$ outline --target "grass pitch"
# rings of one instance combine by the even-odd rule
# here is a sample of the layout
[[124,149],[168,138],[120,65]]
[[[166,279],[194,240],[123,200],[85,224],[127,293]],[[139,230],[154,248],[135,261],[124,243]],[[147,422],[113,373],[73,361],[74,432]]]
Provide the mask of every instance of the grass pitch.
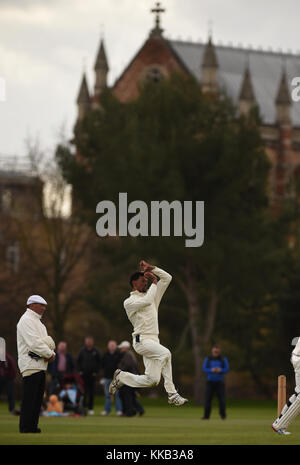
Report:
[[227,403],[227,420],[221,420],[215,403],[210,420],[201,420],[203,413],[203,407],[196,406],[191,403],[181,407],[168,406],[166,399],[155,399],[140,398],[146,410],[145,416],[132,418],[116,417],[114,410],[109,417],[102,417],[100,413],[103,407],[103,398],[97,398],[95,408],[95,415],[81,418],[67,417],[41,417],[39,425],[42,430],[42,434],[19,434],[18,429],[19,417],[10,415],[7,410],[7,403],[0,403],[0,445],[7,445],[291,445],[300,444],[300,418],[295,420],[289,429],[292,434],[288,436],[279,436],[271,430],[270,425],[276,416],[276,403],[271,401],[249,401],[245,402],[233,401]]

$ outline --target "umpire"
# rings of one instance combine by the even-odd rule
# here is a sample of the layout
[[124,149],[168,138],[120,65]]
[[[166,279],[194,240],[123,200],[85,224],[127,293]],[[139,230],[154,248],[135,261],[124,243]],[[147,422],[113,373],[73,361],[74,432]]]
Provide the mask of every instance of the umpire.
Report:
[[18,364],[23,380],[23,394],[20,417],[19,429],[21,433],[40,433],[41,431],[38,427],[39,416],[45,389],[45,382],[47,365],[55,359],[55,354],[54,350],[55,346],[54,342],[47,334],[46,327],[42,324],[41,319],[46,309],[47,303],[41,296],[33,295],[27,300],[27,309],[20,319],[17,325],[17,336]]
[[205,410],[203,420],[209,419],[211,410],[211,405],[214,394],[216,394],[218,398],[219,404],[219,410],[221,418],[226,419],[225,395],[225,391],[224,374],[229,371],[229,365],[226,357],[221,356],[221,348],[217,345],[212,346],[212,355],[208,357],[204,360],[203,368],[203,372],[205,372],[207,377],[206,385],[205,402]]

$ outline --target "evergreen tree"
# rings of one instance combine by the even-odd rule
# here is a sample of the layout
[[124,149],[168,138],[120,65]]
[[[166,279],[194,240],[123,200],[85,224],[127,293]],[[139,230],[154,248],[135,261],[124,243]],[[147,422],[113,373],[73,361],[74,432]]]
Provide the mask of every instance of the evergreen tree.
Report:
[[[283,237],[276,229],[269,210],[267,187],[270,165],[264,150],[259,130],[259,118],[255,109],[247,118],[238,116],[235,107],[225,95],[203,95],[199,84],[192,78],[175,75],[168,80],[142,85],[139,98],[123,105],[108,90],[101,95],[101,110],[92,110],[76,128],[75,141],[80,156],[75,157],[63,147],[59,147],[58,156],[66,177],[73,187],[75,201],[80,205],[83,217],[94,229],[98,218],[95,212],[97,203],[102,200],[112,200],[117,205],[119,192],[128,193],[128,201],[143,200],[149,205],[154,200],[205,201],[205,239],[202,247],[185,248],[185,237],[124,237],[99,241],[102,251],[108,250],[106,258],[111,265],[117,265],[116,281],[121,277],[127,279],[138,260],[143,258],[168,270],[174,277],[173,284],[185,301],[186,311],[183,317],[181,305],[174,311],[170,307],[165,321],[172,328],[178,316],[182,329],[188,324],[194,359],[194,396],[199,403],[203,358],[215,336],[216,322],[226,320],[226,301],[231,303],[230,317],[233,323],[239,308],[255,308],[259,301],[260,308],[265,304],[264,300],[276,286],[280,277],[280,265],[284,251]],[[118,313],[128,287],[127,283],[119,285]],[[246,330],[253,314],[246,312],[241,327]],[[232,338],[240,342],[239,335],[232,334]],[[108,282],[113,282],[113,272]],[[248,332],[247,337],[256,337]],[[167,306],[167,296],[163,304]]]

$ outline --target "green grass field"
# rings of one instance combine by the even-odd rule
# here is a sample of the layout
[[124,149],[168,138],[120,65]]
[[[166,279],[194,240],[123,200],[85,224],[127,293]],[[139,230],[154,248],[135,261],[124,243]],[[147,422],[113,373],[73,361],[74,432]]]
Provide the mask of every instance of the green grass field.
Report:
[[95,415],[81,418],[55,417],[41,418],[39,425],[42,430],[42,434],[19,434],[18,429],[18,422],[19,418],[8,413],[6,404],[0,403],[0,445],[31,445],[35,444],[46,445],[291,445],[300,444],[300,418],[295,420],[289,429],[293,433],[289,436],[279,436],[271,430],[270,425],[276,415],[276,402],[254,401],[241,402],[237,401],[231,401],[227,403],[228,418],[224,421],[219,418],[215,403],[210,421],[202,421],[203,408],[194,406],[190,404],[182,407],[172,407],[167,404],[165,399],[141,399],[146,411],[145,416],[129,418],[117,417],[114,412],[108,417],[99,416],[103,405],[103,399],[97,397],[95,409]]

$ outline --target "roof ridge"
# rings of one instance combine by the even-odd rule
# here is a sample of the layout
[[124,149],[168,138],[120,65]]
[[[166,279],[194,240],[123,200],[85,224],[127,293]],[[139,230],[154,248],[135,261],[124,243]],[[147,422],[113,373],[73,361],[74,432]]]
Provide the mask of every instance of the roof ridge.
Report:
[[[287,52],[282,51],[278,50],[260,48],[248,47],[244,47],[240,45],[235,46],[231,44],[224,44],[219,42],[215,42],[214,45],[215,49],[221,48],[225,48],[230,49],[236,51],[253,52],[254,53],[269,54],[281,56],[300,57],[300,52],[287,51]],[[188,45],[192,45],[196,47],[200,45],[205,46],[208,42],[196,41],[187,41],[179,39],[174,39],[170,38],[166,40],[168,40],[172,43],[178,43]]]

